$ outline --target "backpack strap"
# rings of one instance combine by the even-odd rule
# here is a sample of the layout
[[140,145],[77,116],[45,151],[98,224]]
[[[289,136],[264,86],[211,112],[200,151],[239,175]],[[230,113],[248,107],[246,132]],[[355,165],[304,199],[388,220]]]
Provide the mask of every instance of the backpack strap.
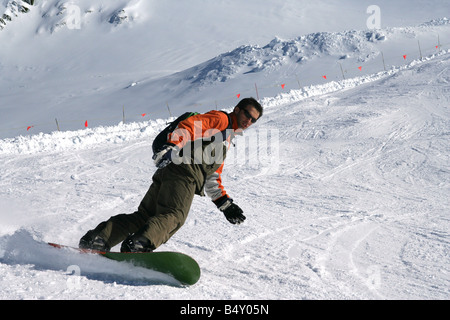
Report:
[[228,125],[226,129],[222,131],[222,132],[223,141],[226,141],[229,135],[231,135],[232,131],[229,129],[233,129],[232,126],[232,120],[229,114],[224,111],[220,111],[227,115],[228,121]]
[[199,114],[200,113],[194,112],[186,112],[177,118],[173,121],[164,129],[156,136],[152,144],[152,149],[154,154],[158,153],[163,147],[167,142],[167,138],[170,133],[173,132],[180,122],[192,116]]

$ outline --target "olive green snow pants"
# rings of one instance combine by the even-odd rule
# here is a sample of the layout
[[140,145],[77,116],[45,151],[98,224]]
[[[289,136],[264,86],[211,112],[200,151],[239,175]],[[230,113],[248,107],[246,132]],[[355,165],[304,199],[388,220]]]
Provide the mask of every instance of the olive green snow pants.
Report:
[[185,223],[196,189],[195,179],[179,166],[172,164],[164,168],[157,170],[153,177],[153,182],[140,204],[137,211],[131,214],[120,214],[112,217],[108,220],[99,224],[95,229],[106,241],[111,248],[124,240],[130,234],[134,233],[145,236],[151,243],[154,250],[166,241]]

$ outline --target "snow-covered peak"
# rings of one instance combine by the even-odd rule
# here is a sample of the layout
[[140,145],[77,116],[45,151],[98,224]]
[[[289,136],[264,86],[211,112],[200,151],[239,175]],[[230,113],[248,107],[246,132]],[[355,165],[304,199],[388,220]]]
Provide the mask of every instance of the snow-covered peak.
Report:
[[[21,14],[30,12],[38,17],[35,21],[36,33],[41,34],[46,32],[53,33],[63,28],[72,29],[79,29],[91,26],[97,27],[108,24],[114,27],[128,25],[141,21],[145,21],[148,16],[148,1],[136,0],[108,1],[109,2],[79,0],[75,2],[64,0],[43,1],[25,0],[6,0],[3,5],[4,12],[3,16],[0,20],[0,30],[6,28],[8,21],[23,19]],[[0,13],[3,7],[0,6]]]
[[[8,22],[16,18],[21,14],[29,12],[31,6],[34,2],[34,0],[9,0],[4,2],[4,3],[0,5],[0,30],[4,29]],[[3,13],[1,12],[3,8]]]
[[269,73],[289,64],[303,64],[315,57],[327,56],[336,58],[336,60],[352,57],[362,62],[367,60],[377,54],[374,43],[379,41],[383,41],[387,38],[382,31],[349,31],[336,33],[324,32],[314,33],[288,40],[284,40],[276,37],[266,45],[262,47],[255,45],[247,45],[239,47],[229,52],[220,55],[208,61],[185,72],[185,80],[189,80],[192,84],[205,85],[210,85],[216,82],[225,82],[233,78],[238,74],[242,75],[262,72]]
[[444,18],[433,19],[430,21],[420,24],[420,26],[426,26],[424,27],[433,26],[438,26],[449,25],[450,23],[450,19],[446,17],[442,17]]

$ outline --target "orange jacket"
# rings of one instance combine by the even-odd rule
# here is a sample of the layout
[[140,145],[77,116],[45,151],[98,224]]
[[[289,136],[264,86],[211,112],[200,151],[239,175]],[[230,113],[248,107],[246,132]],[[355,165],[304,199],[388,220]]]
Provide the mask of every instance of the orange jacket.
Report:
[[[229,124],[228,116],[223,112],[214,110],[207,113],[193,116],[179,123],[176,130],[169,135],[168,142],[175,144],[180,149],[184,147],[189,141],[193,141],[200,138],[209,138],[215,134],[228,128]],[[221,176],[224,165],[223,161],[218,168],[214,172],[207,175],[205,183],[205,192],[213,201],[227,194],[223,186]],[[232,113],[229,115],[232,122],[231,126],[234,131],[238,129],[236,114]],[[233,134],[227,136],[226,142],[229,147]]]

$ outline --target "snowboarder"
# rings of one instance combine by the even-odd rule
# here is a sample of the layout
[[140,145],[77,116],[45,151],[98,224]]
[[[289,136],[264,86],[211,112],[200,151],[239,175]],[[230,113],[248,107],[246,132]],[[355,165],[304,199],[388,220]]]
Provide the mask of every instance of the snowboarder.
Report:
[[241,100],[230,114],[220,111],[213,111],[203,114],[194,115],[179,123],[177,129],[169,135],[167,143],[162,146],[153,157],[155,164],[158,168],[153,177],[153,182],[140,204],[137,211],[131,214],[119,214],[101,223],[94,229],[87,232],[81,239],[79,243],[80,248],[107,251],[122,241],[121,252],[151,252],[164,243],[183,225],[187,217],[194,195],[204,195],[204,190],[230,223],[239,224],[246,219],[241,208],[229,197],[222,184],[221,177],[224,159],[230,142],[233,137],[249,127],[262,116],[263,110],[260,104],[253,98],[246,98]]

